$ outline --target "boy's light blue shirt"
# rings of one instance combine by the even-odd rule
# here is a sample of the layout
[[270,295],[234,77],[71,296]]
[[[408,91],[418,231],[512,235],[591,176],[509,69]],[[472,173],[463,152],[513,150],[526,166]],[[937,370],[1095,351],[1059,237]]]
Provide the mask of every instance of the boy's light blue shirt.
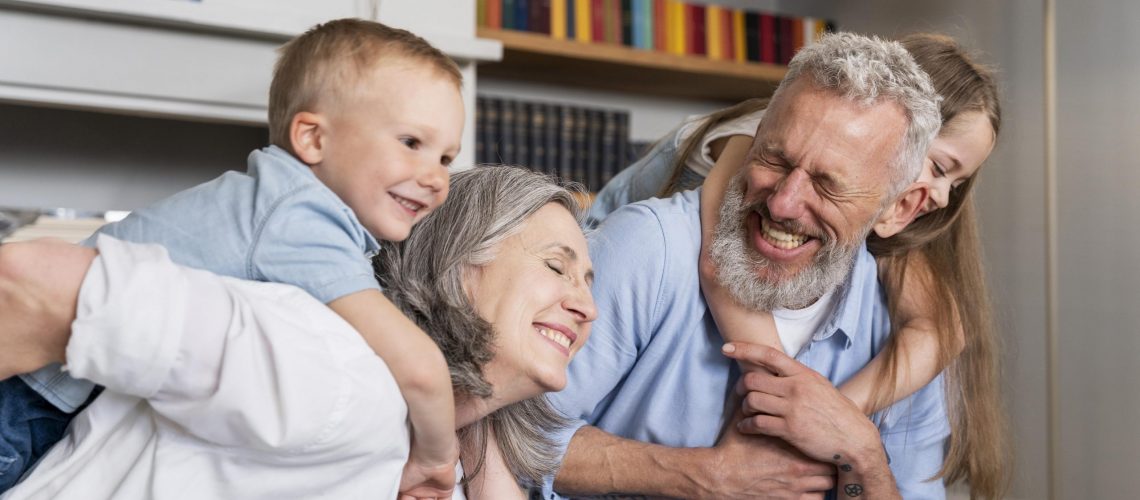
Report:
[[[589,339],[570,365],[566,390],[548,396],[555,406],[575,421],[573,425],[554,436],[562,454],[574,433],[583,425],[592,425],[621,437],[673,447],[713,447],[725,420],[725,402],[739,374],[735,363],[721,354],[722,341],[701,294],[697,266],[700,247],[699,189],[664,199],[653,199],[617,209],[589,237],[590,253],[595,269],[594,296],[599,314]],[[819,372],[838,386],[863,367],[883,348],[890,332],[889,318],[874,259],[864,248],[860,250],[847,282],[837,292],[835,313],[795,359]],[[891,461],[891,468],[904,498],[945,498],[942,480],[925,482],[939,471],[949,432],[941,376],[915,394],[874,417]],[[552,489],[552,478],[545,479],[543,499],[561,499]]]
[[[315,176],[310,168],[279,147],[272,146],[250,153],[247,173],[231,171],[213,180],[181,192],[154,205],[134,212],[123,220],[104,227],[99,232],[125,241],[161,244],[167,248],[172,260],[179,264],[237,278],[296,285],[325,303],[362,290],[379,289],[369,257],[380,249],[377,240],[367,232],[351,209]],[[22,376],[26,383],[63,411],[73,411],[86,400],[93,386],[88,382],[70,378],[56,364]],[[84,243],[93,244],[94,236]]]

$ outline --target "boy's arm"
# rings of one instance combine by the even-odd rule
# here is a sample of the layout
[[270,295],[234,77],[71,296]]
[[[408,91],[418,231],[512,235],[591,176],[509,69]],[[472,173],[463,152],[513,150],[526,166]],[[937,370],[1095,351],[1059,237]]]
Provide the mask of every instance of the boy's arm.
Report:
[[[871,362],[840,386],[840,391],[854,402],[868,415],[882,410],[888,406],[911,395],[928,384],[955,358],[960,354],[964,346],[964,332],[957,314],[955,304],[950,304],[949,309],[955,312],[950,319],[954,329],[946,346],[939,340],[938,323],[935,319],[935,304],[929,289],[936,285],[927,260],[918,252],[913,252],[903,260],[907,265],[895,314],[901,323],[894,333],[896,345],[894,355],[897,359],[897,376],[891,399],[884,401],[876,395],[876,387],[881,385],[880,374],[890,368],[885,357],[888,350],[881,351]],[[892,272],[891,266],[900,265],[898,260],[886,263],[884,272]],[[885,286],[892,286],[892,280],[884,280]]]
[[716,280],[716,268],[709,255],[709,249],[713,240],[721,206],[731,178],[744,167],[752,140],[751,136],[731,136],[720,149],[716,163],[703,184],[700,203],[702,234],[701,256],[699,265],[701,288],[722,337],[728,342],[738,341],[771,346],[780,350],[780,343],[772,316],[768,312],[751,311],[738,304]]
[[455,413],[452,389],[448,368],[442,354],[434,342],[378,290],[363,290],[332,301],[327,305],[357,330],[374,352],[384,360],[394,377],[407,404],[412,427],[412,451],[401,488],[401,492],[413,492],[409,488],[419,485],[439,492],[432,496],[449,497],[454,486],[454,468],[460,454],[455,432]]

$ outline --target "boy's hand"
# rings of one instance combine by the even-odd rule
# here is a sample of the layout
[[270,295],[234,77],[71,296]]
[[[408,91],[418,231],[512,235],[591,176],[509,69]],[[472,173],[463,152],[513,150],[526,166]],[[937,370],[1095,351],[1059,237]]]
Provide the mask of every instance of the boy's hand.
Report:
[[441,499],[451,499],[456,483],[455,470],[459,457],[457,441],[451,458],[442,462],[432,463],[418,457],[417,448],[414,444],[409,459],[404,468],[399,489],[400,493],[399,500]]
[[5,244],[0,247],[0,317],[5,318],[0,324],[0,380],[16,374],[29,372],[53,362],[63,361],[71,324],[74,319],[79,289],[87,270],[96,254],[95,250],[53,240],[38,240],[30,242]]

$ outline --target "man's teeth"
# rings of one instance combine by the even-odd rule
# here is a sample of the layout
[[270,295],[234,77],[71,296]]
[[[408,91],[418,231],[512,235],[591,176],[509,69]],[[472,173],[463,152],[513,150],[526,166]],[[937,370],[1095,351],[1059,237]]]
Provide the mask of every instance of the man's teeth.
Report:
[[415,202],[399,196],[393,195],[394,198],[399,204],[413,212],[418,212],[423,206],[422,204]]
[[538,332],[545,337],[552,340],[566,348],[569,349],[571,341],[567,336],[556,330],[541,328],[537,328]]
[[798,247],[805,243],[808,237],[801,234],[795,234],[782,231],[776,228],[765,218],[761,217],[761,221],[762,237],[774,246],[783,249],[793,249]]

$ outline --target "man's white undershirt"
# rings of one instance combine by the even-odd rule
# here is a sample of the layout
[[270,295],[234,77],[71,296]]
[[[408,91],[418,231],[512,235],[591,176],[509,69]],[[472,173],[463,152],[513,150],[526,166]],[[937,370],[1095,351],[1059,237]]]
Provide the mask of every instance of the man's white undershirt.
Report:
[[833,289],[812,304],[802,309],[777,309],[772,311],[778,335],[785,353],[793,357],[807,344],[812,337],[824,324],[829,317],[834,300],[835,294]]

